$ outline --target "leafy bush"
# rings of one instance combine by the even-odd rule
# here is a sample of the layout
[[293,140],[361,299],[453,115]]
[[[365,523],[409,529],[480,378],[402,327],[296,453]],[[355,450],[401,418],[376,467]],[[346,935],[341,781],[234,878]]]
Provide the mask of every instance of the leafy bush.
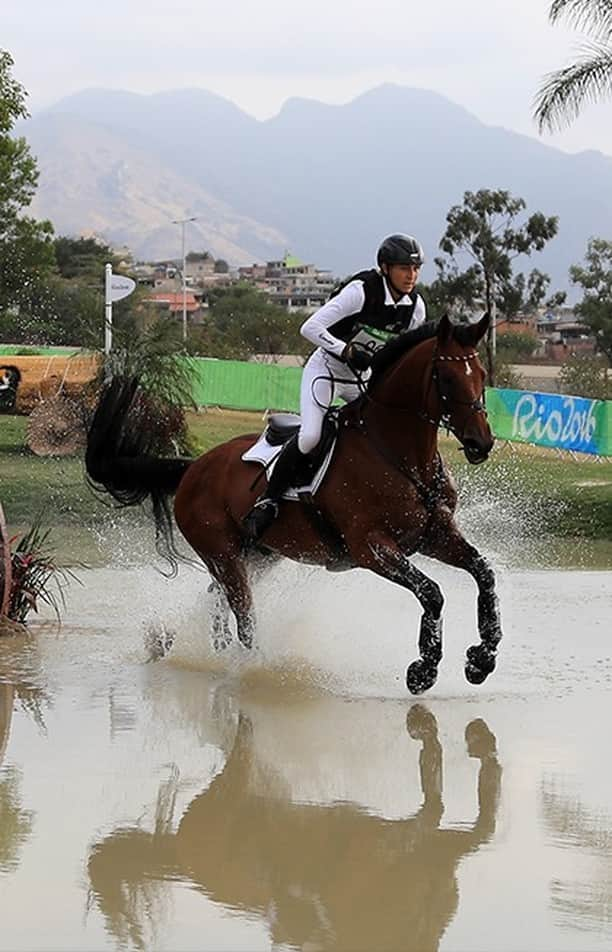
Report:
[[532,356],[538,344],[536,336],[527,332],[502,332],[497,335],[497,349],[500,356],[511,362],[516,362],[522,358],[528,358]]
[[522,377],[514,371],[510,362],[505,357],[498,353],[495,362],[495,383],[496,387],[506,389],[522,389]]
[[612,399],[612,381],[608,375],[607,368],[605,364],[600,358],[588,355],[571,354],[562,366],[559,373],[558,384],[560,392],[573,395],[603,400]]

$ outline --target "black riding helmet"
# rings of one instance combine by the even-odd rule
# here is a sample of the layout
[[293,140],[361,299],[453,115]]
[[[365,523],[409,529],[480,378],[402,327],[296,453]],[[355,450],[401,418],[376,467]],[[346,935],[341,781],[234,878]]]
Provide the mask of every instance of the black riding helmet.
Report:
[[390,265],[403,264],[401,265],[412,264],[420,267],[424,261],[424,255],[422,247],[414,237],[403,234],[395,234],[385,238],[378,249],[377,256],[377,262],[379,269],[384,264]]

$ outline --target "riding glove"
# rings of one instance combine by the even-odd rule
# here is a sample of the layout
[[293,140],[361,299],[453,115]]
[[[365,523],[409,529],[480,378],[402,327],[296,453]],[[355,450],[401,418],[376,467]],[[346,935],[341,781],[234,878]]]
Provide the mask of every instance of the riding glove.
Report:
[[351,370],[358,372],[362,372],[369,368],[372,361],[372,354],[364,346],[355,342],[351,342],[346,345],[341,355]]

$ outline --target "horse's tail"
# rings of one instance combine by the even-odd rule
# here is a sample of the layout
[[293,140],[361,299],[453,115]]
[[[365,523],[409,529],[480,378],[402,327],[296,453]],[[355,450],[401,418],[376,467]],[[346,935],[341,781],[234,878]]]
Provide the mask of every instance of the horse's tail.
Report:
[[108,493],[123,506],[137,505],[149,497],[152,502],[158,550],[171,562],[172,572],[176,571],[178,554],[174,542],[170,501],[192,460],[178,457],[162,457],[158,455],[169,445],[168,410],[158,403],[147,398],[139,388],[137,379],[128,379],[117,377],[104,386],[88,430],[85,463],[89,480],[95,489]]

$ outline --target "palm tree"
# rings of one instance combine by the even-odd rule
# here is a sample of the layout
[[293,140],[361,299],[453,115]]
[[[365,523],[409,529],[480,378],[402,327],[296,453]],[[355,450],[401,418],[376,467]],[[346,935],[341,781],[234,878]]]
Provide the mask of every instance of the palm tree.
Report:
[[534,116],[540,132],[544,130],[553,131],[569,124],[577,118],[583,104],[597,101],[612,94],[612,0],[552,0],[549,15],[550,22],[554,24],[564,19],[574,27],[583,31],[588,37],[580,49],[580,55],[575,63],[545,76],[535,100]]

